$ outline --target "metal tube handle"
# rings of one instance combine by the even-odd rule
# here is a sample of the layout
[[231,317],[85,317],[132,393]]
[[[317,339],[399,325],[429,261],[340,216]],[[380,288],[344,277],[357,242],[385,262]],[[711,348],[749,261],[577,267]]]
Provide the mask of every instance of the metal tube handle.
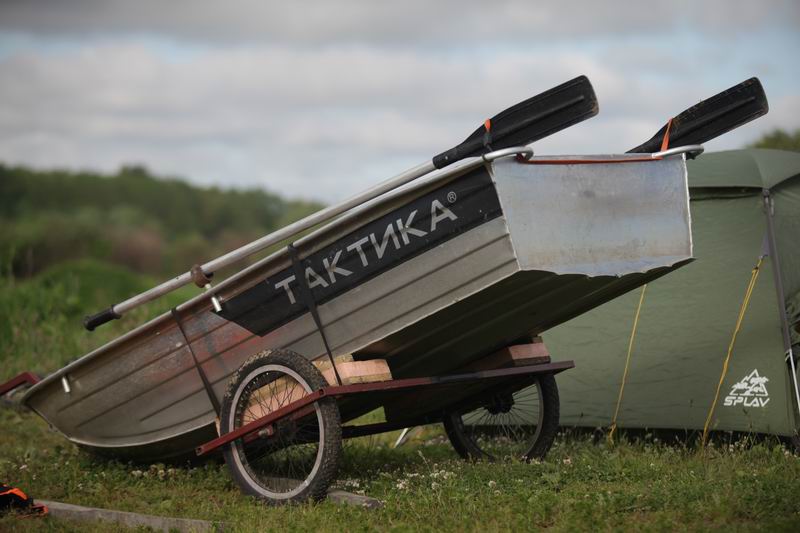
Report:
[[686,154],[688,159],[693,159],[700,155],[704,152],[704,146],[700,144],[690,145],[680,146],[657,152],[650,154],[653,159],[659,159],[670,156],[680,154]]
[[481,156],[483,160],[487,163],[503,157],[514,156],[518,156],[525,160],[529,160],[534,154],[533,148],[529,146],[517,146],[497,150],[487,153]]

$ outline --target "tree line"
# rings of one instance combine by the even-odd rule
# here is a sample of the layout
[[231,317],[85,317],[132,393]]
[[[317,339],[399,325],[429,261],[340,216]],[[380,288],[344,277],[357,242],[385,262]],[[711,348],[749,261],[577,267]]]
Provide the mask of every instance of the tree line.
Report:
[[21,166],[11,166],[0,164],[0,269],[17,277],[29,277],[57,263],[78,258],[89,258],[120,264],[139,272],[158,276],[171,275],[242,245],[323,207],[317,203],[287,199],[263,190],[240,190],[197,187],[179,179],[154,176],[143,166],[126,166],[111,175],[85,171],[35,170]]
[[776,149],[800,152],[800,128],[790,132],[780,129],[775,129],[764,135],[749,146],[755,148],[763,148]]

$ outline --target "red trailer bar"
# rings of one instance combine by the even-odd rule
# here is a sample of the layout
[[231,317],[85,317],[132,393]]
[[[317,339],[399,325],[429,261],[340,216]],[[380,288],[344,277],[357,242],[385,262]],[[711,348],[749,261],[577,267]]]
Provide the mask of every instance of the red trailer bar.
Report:
[[196,455],[201,456],[211,452],[235,440],[256,432],[280,419],[294,414],[324,397],[340,397],[358,394],[393,391],[486,380],[495,380],[539,374],[554,374],[575,367],[572,361],[480,371],[437,377],[406,378],[381,382],[362,383],[324,387],[261,418],[223,435],[196,448]]
[[23,385],[34,385],[42,379],[38,376],[30,372],[24,372],[4,383],[0,384],[0,397]]

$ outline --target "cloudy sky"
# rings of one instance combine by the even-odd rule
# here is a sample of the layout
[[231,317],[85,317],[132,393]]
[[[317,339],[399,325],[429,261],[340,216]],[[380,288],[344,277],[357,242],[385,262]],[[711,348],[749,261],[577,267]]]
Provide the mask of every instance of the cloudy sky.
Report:
[[291,196],[331,201],[342,199],[460,142],[487,117],[532,95],[583,73],[591,78],[600,102],[600,116],[536,144],[537,153],[622,152],[650,137],[671,116],[702,99],[754,75],[760,77],[770,99],[771,114],[707,145],[710,150],[741,147],[772,128],[800,128],[800,3],[796,0],[622,1],[401,1],[306,0],[300,1],[228,0],[224,2],[99,0],[1,0],[0,5],[0,160],[42,168],[61,167],[113,171],[123,164],[142,163],[156,173],[180,176],[197,183],[237,187],[262,187]]

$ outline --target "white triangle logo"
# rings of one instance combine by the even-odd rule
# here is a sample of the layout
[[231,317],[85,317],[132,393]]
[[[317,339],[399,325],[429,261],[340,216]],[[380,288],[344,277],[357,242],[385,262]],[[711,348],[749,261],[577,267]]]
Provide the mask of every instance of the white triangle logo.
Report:
[[728,395],[724,401],[724,406],[733,407],[733,406],[754,407],[764,407],[770,400],[766,385],[769,380],[766,376],[761,376],[755,368],[751,373],[733,385]]

